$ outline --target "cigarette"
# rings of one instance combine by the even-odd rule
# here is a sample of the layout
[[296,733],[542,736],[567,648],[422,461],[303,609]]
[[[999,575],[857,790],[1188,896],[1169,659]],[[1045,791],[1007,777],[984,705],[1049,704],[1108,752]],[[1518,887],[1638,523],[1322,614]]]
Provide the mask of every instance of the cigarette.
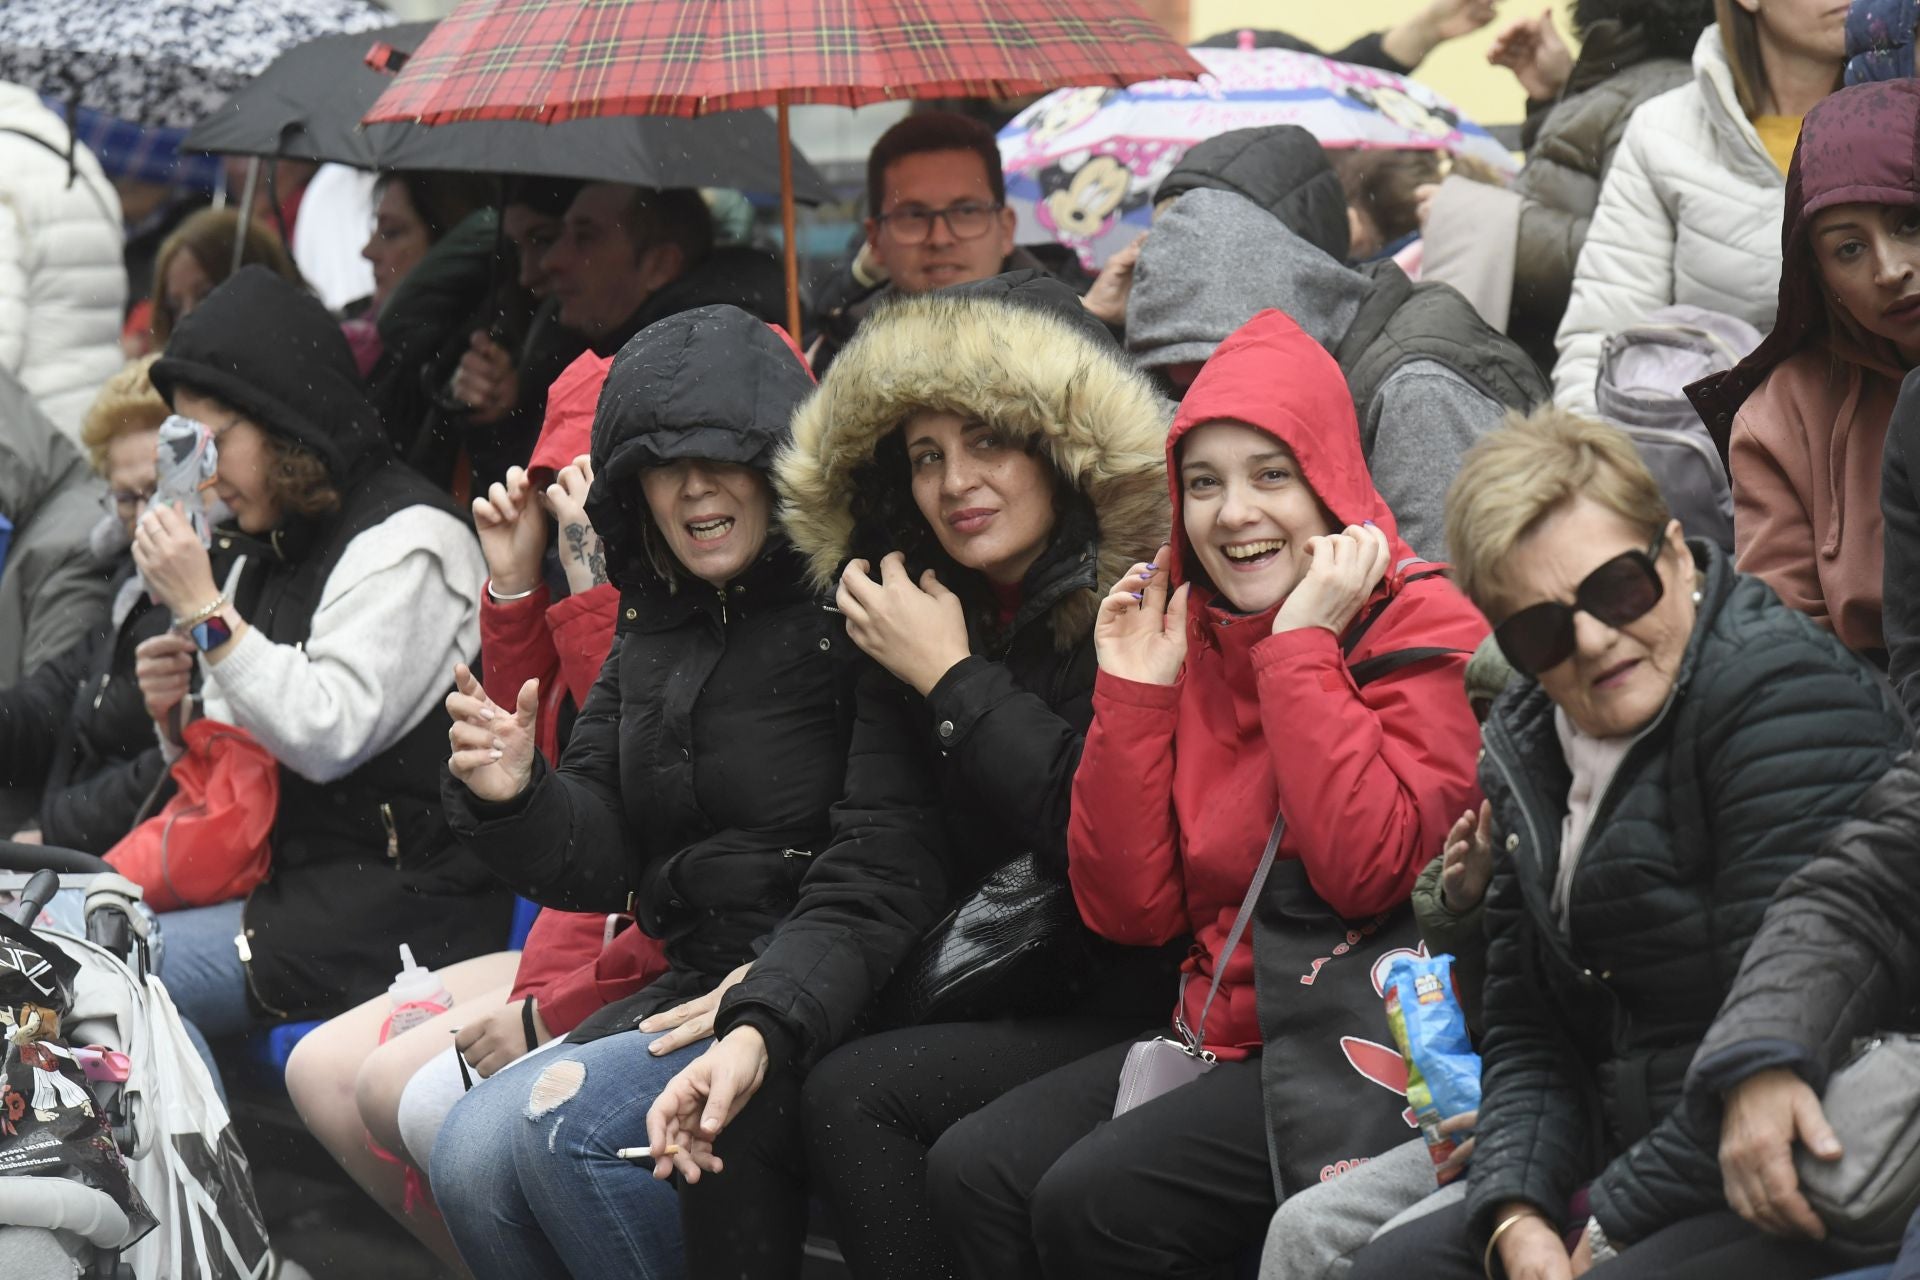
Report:
[[[645,1146],[619,1148],[616,1152],[616,1156],[621,1159],[628,1160],[641,1160],[654,1158],[650,1147]],[[676,1155],[681,1152],[681,1148],[678,1144],[667,1146],[662,1154],[669,1156]]]

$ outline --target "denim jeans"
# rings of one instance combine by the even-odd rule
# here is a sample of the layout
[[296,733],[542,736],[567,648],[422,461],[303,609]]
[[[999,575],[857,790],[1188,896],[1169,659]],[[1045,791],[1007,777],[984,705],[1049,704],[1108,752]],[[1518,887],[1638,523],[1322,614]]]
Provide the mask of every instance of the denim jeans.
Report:
[[645,1118],[648,1107],[668,1081],[712,1043],[704,1040],[658,1059],[646,1051],[650,1036],[628,1031],[581,1045],[567,1045],[508,1066],[467,1094],[450,1112],[433,1152],[429,1181],[462,1257],[479,1280],[540,1280],[561,1275],[676,1280],[685,1275],[678,1197],[672,1185],[653,1179],[651,1161],[629,1162],[614,1155],[620,1147],[647,1145]]
[[244,901],[236,900],[208,907],[188,908],[160,914],[162,943],[159,976],[185,1024],[188,1035],[205,1061],[217,1092],[225,1099],[222,1077],[206,1040],[241,1035],[260,1023],[247,1001],[246,979],[233,938],[243,930]]

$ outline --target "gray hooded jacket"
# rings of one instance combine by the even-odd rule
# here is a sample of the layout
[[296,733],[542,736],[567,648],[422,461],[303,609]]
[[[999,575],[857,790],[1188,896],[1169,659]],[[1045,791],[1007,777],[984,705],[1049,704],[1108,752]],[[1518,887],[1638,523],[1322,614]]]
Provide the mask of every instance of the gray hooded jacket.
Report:
[[103,486],[75,445],[59,432],[16,378],[0,369],[0,514],[13,524],[12,539],[0,569],[0,686],[10,686],[42,663],[80,642],[89,630],[107,617],[111,583],[90,550],[90,532],[101,517]]
[[[1241,196],[1221,190],[1197,189],[1182,195],[1155,223],[1140,256],[1127,309],[1127,346],[1143,369],[1205,361],[1225,338],[1266,308],[1280,308],[1328,351],[1335,352],[1376,284],[1366,276],[1346,268],[1293,233],[1273,215]],[[1438,360],[1416,359],[1400,364],[1381,384],[1360,416],[1362,445],[1374,483],[1398,519],[1403,537],[1422,557],[1444,559],[1443,496],[1466,449],[1500,422],[1507,408]]]

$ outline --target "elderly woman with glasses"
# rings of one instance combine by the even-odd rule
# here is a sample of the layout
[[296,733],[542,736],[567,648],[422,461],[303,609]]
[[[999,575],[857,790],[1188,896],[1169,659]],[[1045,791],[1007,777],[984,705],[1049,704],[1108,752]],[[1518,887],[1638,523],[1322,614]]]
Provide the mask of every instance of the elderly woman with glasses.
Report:
[[1380,1237],[1359,1255],[1352,1275],[1566,1280],[1615,1257],[1632,1260],[1603,1274],[1819,1276],[1833,1268],[1755,1229],[1727,1209],[1717,1160],[1718,1118],[1679,1107],[1687,1067],[1716,1014],[1777,887],[1812,856],[1904,746],[1901,712],[1868,667],[1708,543],[1687,540],[1627,437],[1612,428],[1550,410],[1492,433],[1469,453],[1447,499],[1447,535],[1458,583],[1494,624],[1498,644],[1519,675],[1487,719],[1480,777],[1489,805],[1457,826],[1454,837],[1491,842],[1496,867],[1487,900],[1488,972],[1484,988],[1483,1099],[1466,1200]]

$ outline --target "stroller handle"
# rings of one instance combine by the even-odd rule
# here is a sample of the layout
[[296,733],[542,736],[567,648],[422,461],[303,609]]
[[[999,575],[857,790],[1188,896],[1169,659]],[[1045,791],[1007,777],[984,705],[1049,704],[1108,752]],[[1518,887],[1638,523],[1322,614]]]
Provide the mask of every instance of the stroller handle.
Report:
[[96,874],[112,872],[113,868],[101,858],[77,850],[0,840],[0,871],[27,872],[46,870],[66,874]]

